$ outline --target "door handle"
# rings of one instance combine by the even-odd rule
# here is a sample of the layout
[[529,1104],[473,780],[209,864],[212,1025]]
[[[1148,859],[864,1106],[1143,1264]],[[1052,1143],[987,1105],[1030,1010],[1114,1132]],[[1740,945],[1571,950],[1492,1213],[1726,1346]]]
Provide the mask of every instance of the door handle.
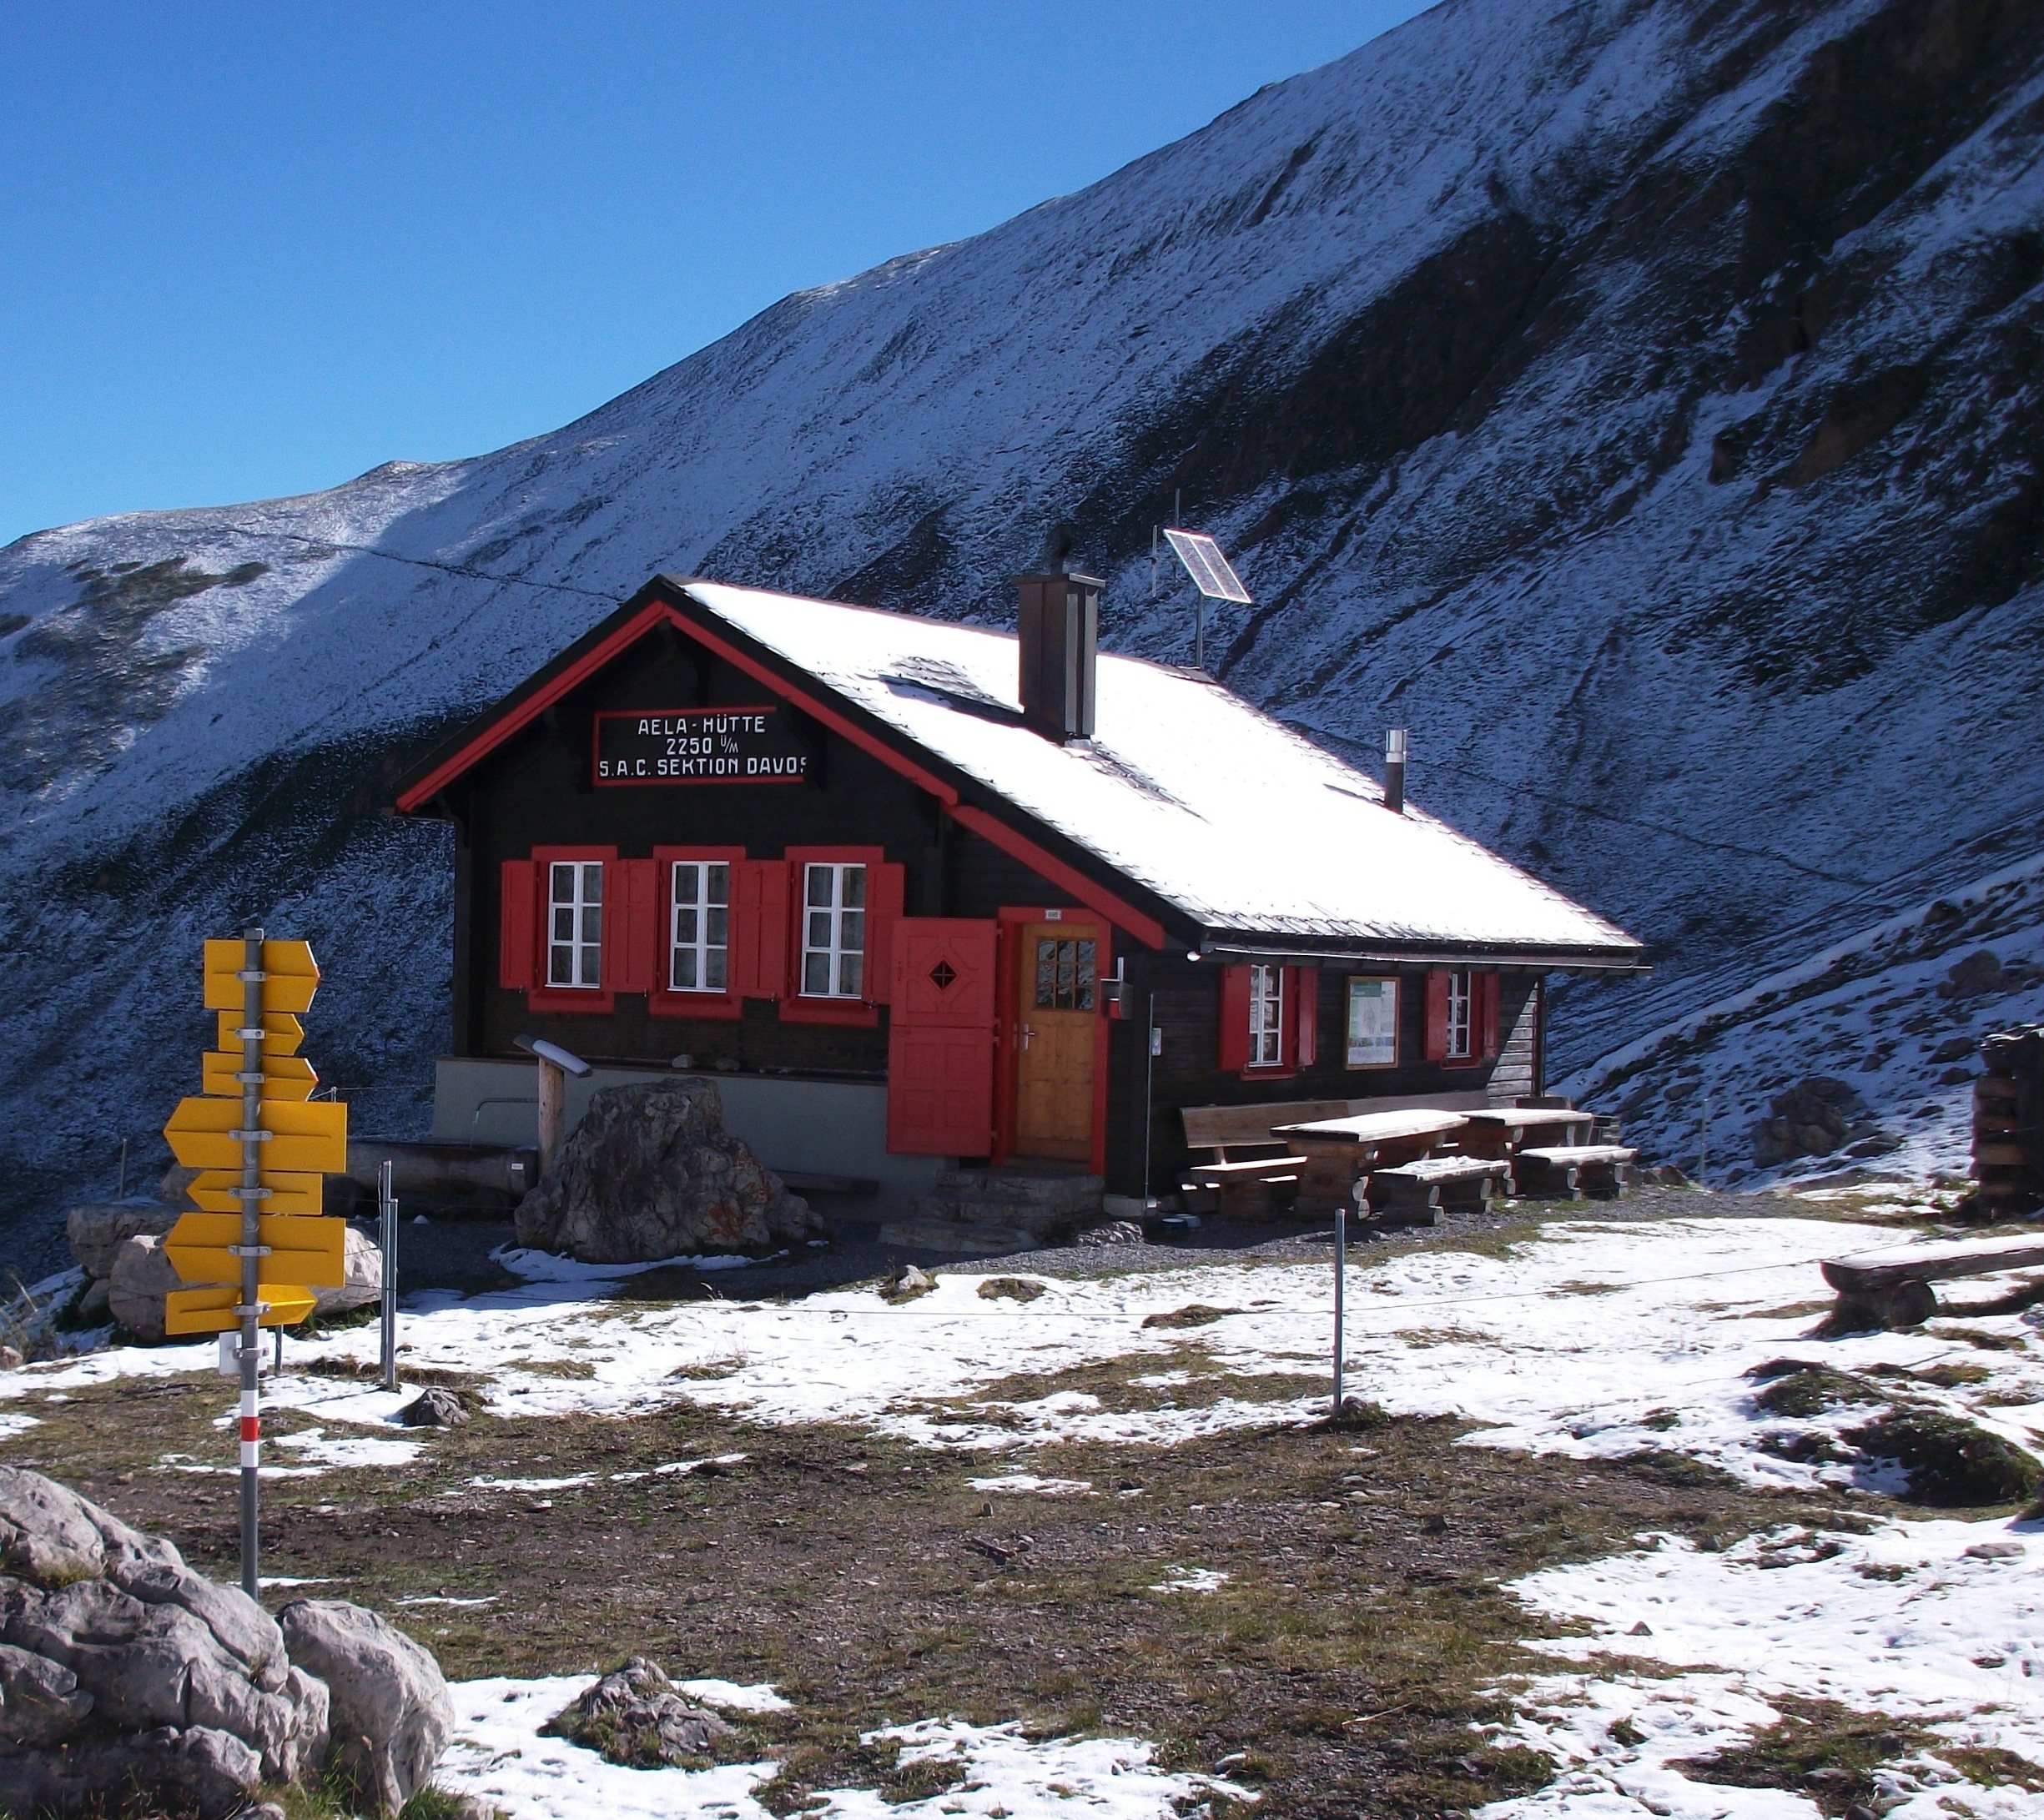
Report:
[[1025,1050],[1030,1048],[1034,1034],[1033,1028],[1025,1023],[1020,1026],[1019,1033],[1020,1047]]

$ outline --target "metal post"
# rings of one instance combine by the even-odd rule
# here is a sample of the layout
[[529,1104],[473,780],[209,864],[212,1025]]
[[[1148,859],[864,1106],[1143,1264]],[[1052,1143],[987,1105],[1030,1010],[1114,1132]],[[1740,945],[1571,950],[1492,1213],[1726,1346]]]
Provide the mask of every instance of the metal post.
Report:
[[116,1200],[125,1199],[125,1182],[128,1159],[128,1139],[123,1138],[120,1144],[118,1171]]
[[1344,1404],[1344,1321],[1347,1206],[1338,1204],[1335,1213],[1336,1234],[1334,1294],[1333,1388],[1332,1420],[1340,1420]]
[[1156,1045],[1155,1015],[1155,993],[1148,993],[1145,1036],[1144,1127],[1143,1134],[1143,1193],[1145,1217],[1151,1212],[1151,1161],[1154,1066]]
[[1706,1087],[1703,1098],[1699,1131],[1697,1183],[1699,1187],[1704,1186],[1708,1164],[1708,1148],[1709,1125],[1710,1090]]
[[393,1191],[393,1162],[386,1158],[377,1171],[382,1274],[380,1352],[382,1388],[387,1392],[396,1391],[395,1330],[397,1283],[397,1201]]
[[260,1267],[261,1144],[258,1135],[261,1115],[264,930],[250,925],[243,930],[244,943],[241,1085],[243,1088],[241,1206],[240,1409],[241,1583],[244,1593],[255,1599],[259,1591],[258,1546],[259,1429],[259,1371]]
[[1204,593],[1196,591],[1196,669],[1204,672]]

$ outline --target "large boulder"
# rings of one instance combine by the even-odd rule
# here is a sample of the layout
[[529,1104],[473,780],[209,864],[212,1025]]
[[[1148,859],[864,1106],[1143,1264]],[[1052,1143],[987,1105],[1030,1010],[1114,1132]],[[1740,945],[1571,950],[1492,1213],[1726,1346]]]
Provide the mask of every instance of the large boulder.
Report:
[[90,1279],[98,1281],[110,1278],[117,1249],[125,1239],[138,1234],[160,1234],[168,1233],[179,1216],[179,1209],[156,1199],[132,1198],[118,1201],[81,1204],[68,1209],[66,1214],[66,1234],[73,1258]]
[[592,1095],[586,1114],[516,1211],[518,1242],[595,1263],[647,1262],[698,1252],[756,1251],[820,1232],[823,1224],[803,1200],[789,1193],[743,1142],[725,1130],[718,1089],[707,1079],[687,1078],[602,1088]]
[[[166,1297],[169,1292],[184,1286],[165,1251],[164,1234],[139,1231],[118,1242],[108,1283],[108,1307],[113,1319],[136,1340],[152,1345],[163,1343],[168,1336],[165,1327]],[[350,1226],[345,1233],[345,1284],[313,1289],[315,1315],[347,1310],[375,1302],[381,1294],[381,1255],[379,1248],[365,1234]]]
[[1850,1144],[1880,1137],[1879,1129],[1871,1122],[1866,1104],[1850,1083],[1834,1077],[1812,1074],[1773,1098],[1768,1113],[1756,1122],[1751,1139],[1754,1164],[1763,1168],[1805,1157],[1827,1157]]
[[453,1728],[455,1714],[439,1665],[426,1650],[372,1611],[339,1601],[302,1600],[284,1606],[279,1618],[290,1657],[325,1682],[330,1695],[331,1761],[380,1811],[395,1815],[427,1779]]
[[330,1701],[323,1683],[289,1662],[280,1627],[254,1600],[193,1572],[170,1544],[143,1535],[57,1483],[26,1469],[0,1467],[0,1812],[75,1813],[119,1805],[139,1795],[161,1808],[219,1820],[244,1807],[258,1782],[291,1781],[325,1762]]

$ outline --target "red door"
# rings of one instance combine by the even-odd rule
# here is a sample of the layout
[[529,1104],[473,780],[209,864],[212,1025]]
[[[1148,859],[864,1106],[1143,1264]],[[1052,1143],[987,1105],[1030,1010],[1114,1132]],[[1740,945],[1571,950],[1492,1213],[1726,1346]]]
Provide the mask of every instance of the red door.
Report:
[[897,923],[894,944],[889,1054],[888,1149],[894,1154],[969,1157],[990,1155],[993,1148],[998,923],[991,920],[903,918]]

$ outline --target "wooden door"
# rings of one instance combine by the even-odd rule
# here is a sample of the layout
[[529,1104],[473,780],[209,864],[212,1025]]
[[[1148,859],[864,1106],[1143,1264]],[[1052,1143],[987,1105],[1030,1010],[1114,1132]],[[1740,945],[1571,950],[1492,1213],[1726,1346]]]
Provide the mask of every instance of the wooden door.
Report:
[[997,925],[993,920],[904,918],[897,925],[892,945],[888,1149],[894,1154],[973,1157],[989,1155],[993,1147]]
[[1016,1009],[1016,1109],[1014,1152],[1019,1156],[1085,1162],[1091,1157],[1096,1034],[1099,1018],[1098,932],[1095,927],[1060,923],[1022,925]]

